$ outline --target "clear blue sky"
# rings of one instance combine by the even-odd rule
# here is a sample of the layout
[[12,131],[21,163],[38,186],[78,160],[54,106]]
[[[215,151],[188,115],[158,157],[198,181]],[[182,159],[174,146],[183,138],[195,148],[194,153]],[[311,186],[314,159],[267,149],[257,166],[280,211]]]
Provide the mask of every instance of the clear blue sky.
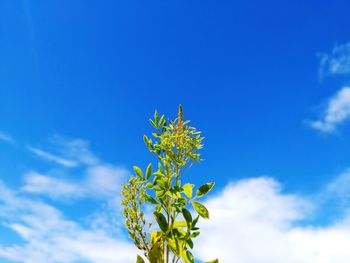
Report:
[[[0,178],[7,186],[18,190],[23,182],[23,175],[30,170],[43,172],[51,169],[28,151],[28,146],[48,150],[50,138],[57,135],[67,138],[80,138],[90,142],[90,149],[103,161],[129,170],[135,164],[145,166],[151,157],[144,146],[142,136],[151,132],[148,120],[155,109],[171,117],[175,116],[179,104],[183,105],[186,118],[191,119],[194,126],[203,131],[205,147],[203,151],[204,162],[193,167],[190,174],[196,184],[209,180],[217,181],[217,192],[230,181],[265,175],[274,178],[282,184],[285,191],[310,195],[317,192],[334,177],[349,166],[350,128],[346,123],[330,134],[310,127],[309,121],[319,118],[326,106],[328,100],[349,83],[349,75],[343,74],[321,78],[319,73],[322,54],[331,54],[333,49],[350,41],[350,2],[345,0],[324,1],[274,0],[260,1],[92,1],[86,0],[22,1],[0,1],[0,131],[13,139],[14,143],[0,142]],[[64,206],[62,210],[69,214],[71,208]]]

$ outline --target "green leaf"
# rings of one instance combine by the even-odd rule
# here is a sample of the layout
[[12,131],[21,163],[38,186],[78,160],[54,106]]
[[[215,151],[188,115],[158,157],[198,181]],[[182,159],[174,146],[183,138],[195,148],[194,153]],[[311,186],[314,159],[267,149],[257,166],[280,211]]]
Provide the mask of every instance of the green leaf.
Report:
[[161,213],[163,210],[163,208],[159,203],[154,209],[156,212]]
[[182,211],[182,213],[187,223],[187,224],[189,228],[192,222],[192,217],[190,212],[185,208],[183,208]]
[[155,212],[153,213],[156,220],[161,230],[165,233],[166,233],[168,229],[168,225],[167,221],[165,217],[162,213]]
[[201,217],[205,219],[209,219],[209,213],[206,207],[200,203],[195,201],[192,201],[192,204],[194,208]]
[[155,123],[152,119],[149,119],[150,124],[155,128],[157,129],[157,127]]
[[147,166],[146,173],[146,179],[148,180],[150,177],[152,173],[152,164],[151,163]]
[[193,249],[194,245],[192,240],[191,239],[187,239],[186,242],[191,249]]
[[157,111],[155,111],[154,116],[155,123],[159,124],[158,123],[158,121],[159,115]]
[[163,115],[162,115],[159,121],[159,126],[163,126],[165,116]]
[[162,178],[158,180],[157,181],[157,182],[159,185],[160,186],[164,189],[167,189],[168,187],[168,180],[166,178]]
[[190,184],[188,183],[183,186],[183,190],[185,194],[188,198],[192,198],[193,192],[193,190],[194,184]]
[[156,177],[160,177],[158,178],[165,177],[165,175],[160,171],[155,172],[153,175]]
[[189,258],[187,252],[187,250],[182,250],[181,255],[182,258],[185,263],[192,263],[192,262]]
[[210,261],[204,263],[219,263],[218,259],[217,259]]
[[192,229],[195,227],[199,219],[199,216],[198,216],[193,220],[192,225]]
[[187,257],[191,263],[194,263],[194,257],[191,252],[187,250],[186,252],[187,256]]
[[143,179],[143,174],[142,170],[138,167],[137,166],[133,166],[133,168],[136,174],[142,179]]
[[158,166],[158,168],[161,173],[165,172],[164,171],[164,169],[161,163],[159,161]]
[[163,188],[158,185],[154,186],[153,185],[153,189],[156,191],[158,191],[163,190],[161,189]]
[[180,256],[182,254],[183,250],[183,241],[175,237],[172,237],[167,239],[167,242],[170,248],[174,254]]
[[147,201],[152,204],[158,204],[157,200],[156,200],[151,196],[147,195],[146,198]]
[[198,188],[196,192],[196,197],[201,197],[205,195],[209,192],[210,192],[213,187],[215,183],[211,182],[212,183],[207,183]]
[[200,232],[198,231],[194,232],[192,232],[191,237],[195,238],[200,235]]
[[166,193],[164,190],[157,190],[156,192],[156,196],[158,199],[163,197]]
[[137,255],[137,259],[136,263],[145,263],[145,262],[141,256]]
[[145,135],[144,134],[143,138],[146,145],[148,146],[149,142],[148,137]]
[[154,185],[152,184],[154,183],[148,182],[145,187],[149,189],[153,188]]

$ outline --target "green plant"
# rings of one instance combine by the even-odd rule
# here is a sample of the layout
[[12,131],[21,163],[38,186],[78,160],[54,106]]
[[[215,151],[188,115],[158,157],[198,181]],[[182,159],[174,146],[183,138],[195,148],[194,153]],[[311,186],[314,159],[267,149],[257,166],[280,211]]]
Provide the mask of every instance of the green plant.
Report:
[[[189,183],[181,184],[183,170],[190,167],[192,163],[201,160],[198,152],[202,147],[202,141],[201,132],[188,125],[189,121],[184,121],[182,109],[180,105],[177,119],[173,121],[165,119],[164,115],[160,116],[155,111],[154,120],[150,119],[150,124],[157,130],[152,134],[155,139],[155,143],[145,135],[144,141],[150,152],[155,154],[158,159],[158,169],[154,172],[150,163],[144,172],[139,167],[134,166],[135,175],[130,178],[128,183],[124,184],[122,189],[124,211],[123,215],[126,219],[126,227],[137,248],[142,251],[150,263],[175,263],[181,260],[186,263],[194,263],[194,257],[190,251],[194,246],[193,239],[197,237],[200,233],[198,225],[199,217],[209,220],[209,213],[206,207],[197,200],[209,192],[213,187],[215,183],[207,183],[198,188],[194,194],[194,185]],[[153,222],[146,222],[144,210],[145,205],[152,205],[154,218],[158,226],[156,230],[151,230]],[[198,214],[195,218],[187,208],[190,204]],[[145,263],[144,259],[138,255],[136,263]],[[217,259],[208,263],[218,263]]]

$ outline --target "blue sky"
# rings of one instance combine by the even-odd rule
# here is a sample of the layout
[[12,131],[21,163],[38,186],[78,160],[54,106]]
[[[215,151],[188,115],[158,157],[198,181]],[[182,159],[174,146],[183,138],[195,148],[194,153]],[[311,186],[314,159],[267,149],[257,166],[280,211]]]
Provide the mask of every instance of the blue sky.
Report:
[[[102,257],[104,247],[120,247],[119,251],[134,251],[123,233],[117,198],[119,188],[135,164],[145,167],[152,158],[144,146],[142,136],[151,132],[148,120],[155,109],[171,117],[175,116],[179,104],[183,104],[185,115],[205,136],[204,161],[193,167],[188,179],[198,185],[207,181],[214,181],[218,184],[208,205],[214,204],[213,223],[204,223],[208,232],[225,233],[216,227],[215,212],[224,196],[240,200],[248,195],[252,200],[243,208],[232,200],[230,210],[237,209],[244,217],[232,217],[226,212],[225,222],[235,222],[237,226],[260,219],[267,224],[257,226],[264,233],[271,229],[289,244],[302,240],[315,245],[308,251],[300,251],[300,247],[293,247],[280,257],[295,262],[322,262],[343,263],[350,255],[340,246],[328,253],[330,238],[324,238],[323,233],[337,233],[333,243],[349,241],[350,229],[349,221],[350,163],[349,155],[350,137],[350,69],[349,2],[344,0],[328,1],[89,1],[21,1],[0,2],[0,190],[0,206],[6,213],[0,213],[0,262],[110,262],[112,257],[120,257],[118,262],[129,262],[130,258],[110,253],[111,258]],[[243,263],[258,262],[247,252],[253,249],[250,233],[240,233],[238,241],[248,246],[237,250],[235,257]],[[21,217],[29,214],[38,221],[44,218],[53,220],[67,230],[60,235],[48,235],[52,226],[48,225],[40,232],[37,225]],[[222,258],[222,262],[231,262],[227,252],[233,250],[218,247],[206,252],[199,244],[198,258],[204,260],[215,254]],[[82,236],[74,251],[68,251],[59,241],[72,235]],[[62,258],[50,255],[42,244],[46,242],[61,249]],[[255,207],[256,211],[277,210],[279,214],[264,215],[246,212],[247,207]],[[23,209],[26,203],[47,208],[46,217],[38,211]],[[95,256],[82,252],[97,242],[101,245]],[[274,262],[267,246],[265,254],[258,254],[261,262]],[[258,206],[261,196],[266,197],[264,206]],[[302,258],[291,258],[296,250]],[[317,254],[330,261],[318,261]],[[200,244],[207,242],[204,235]],[[232,235],[238,232],[232,226]]]

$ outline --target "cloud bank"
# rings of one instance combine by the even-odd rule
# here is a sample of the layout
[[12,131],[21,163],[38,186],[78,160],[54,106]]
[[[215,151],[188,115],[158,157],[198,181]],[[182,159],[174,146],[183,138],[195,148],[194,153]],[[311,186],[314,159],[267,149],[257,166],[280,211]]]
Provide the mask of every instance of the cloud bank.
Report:
[[[6,229],[12,231],[20,242],[16,241],[9,245],[0,245],[0,257],[14,262],[35,263],[106,262],[134,262],[137,251],[121,230],[123,224],[119,204],[119,193],[122,182],[130,173],[126,170],[99,159],[90,151],[88,142],[80,139],[68,140],[56,136],[51,141],[50,147],[54,150],[55,154],[39,148],[27,147],[29,151],[49,164],[49,170],[40,173],[34,169],[24,174],[23,179],[24,183],[18,190],[9,188],[0,179],[0,229]],[[69,212],[74,206],[78,212],[81,206],[93,205],[97,207],[86,215],[71,216]]]
[[[234,262],[243,263],[343,263],[349,262],[350,252],[348,245],[350,241],[350,216],[346,216],[329,226],[302,225],[297,223],[308,218],[314,206],[319,204],[297,195],[281,193],[280,184],[271,178],[252,178],[232,183],[216,196],[208,199],[205,203],[211,213],[211,220],[202,222],[202,231],[196,251],[196,255],[204,261],[218,257],[222,263],[230,263]],[[350,189],[349,184],[346,189]]]
[[[16,189],[10,188],[0,179],[0,231],[5,230],[10,231],[16,238],[9,236],[6,244],[0,243],[0,258],[13,262],[32,263],[76,263],[83,262],[102,263],[121,262],[126,263],[135,262],[136,250],[123,229],[123,220],[119,204],[118,195],[122,182],[128,175],[128,171],[97,158],[90,150],[87,142],[80,140],[67,141],[56,144],[55,154],[67,160],[74,160],[79,168],[80,177],[61,176],[61,173],[52,173],[51,169],[39,172],[34,169],[24,174],[23,185]],[[211,214],[211,220],[200,220],[201,235],[195,244],[195,254],[198,259],[205,261],[217,258],[223,263],[348,263],[350,256],[350,215],[346,212],[349,210],[350,170],[346,170],[311,198],[300,194],[284,192],[279,182],[269,177],[250,178],[230,183],[223,189],[218,189],[204,201]],[[342,214],[326,226],[312,223],[317,211],[326,205],[338,206]],[[77,172],[77,168],[39,156],[62,172],[73,171]],[[92,200],[97,208],[87,213],[79,213],[80,205],[84,206]],[[70,214],[73,208],[75,216]],[[63,200],[71,200],[68,204]]]

